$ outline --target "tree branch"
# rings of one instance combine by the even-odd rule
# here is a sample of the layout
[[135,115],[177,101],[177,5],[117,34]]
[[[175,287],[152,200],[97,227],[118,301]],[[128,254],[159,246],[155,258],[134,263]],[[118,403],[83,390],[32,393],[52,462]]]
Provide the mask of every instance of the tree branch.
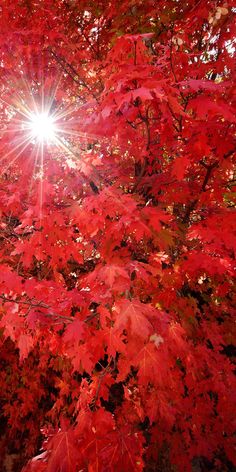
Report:
[[[207,185],[210,179],[213,169],[217,167],[219,163],[219,161],[217,161],[210,165],[208,165],[201,160],[200,163],[202,165],[207,169],[202,185],[201,189],[199,193],[205,192],[206,188]],[[182,219],[183,223],[188,223],[190,216],[192,212],[195,208],[197,204],[198,200],[199,199],[194,199],[189,205],[186,210],[183,220]]]
[[84,80],[79,75],[72,65],[67,62],[63,57],[59,56],[55,52],[55,51],[50,47],[48,48],[54,58],[71,79],[77,84],[81,85],[86,88],[96,101],[98,101],[97,97],[91,89]]
[[[28,314],[31,309],[36,308],[40,308],[51,309],[50,305],[43,303],[45,302],[34,300],[36,299],[29,300],[25,300],[13,299],[8,297],[3,294],[1,296],[0,294],[0,299],[7,303],[14,303],[28,306],[29,307],[27,313]],[[73,317],[69,317],[62,315],[59,314],[55,312],[48,313],[44,313],[42,312],[43,315],[49,317],[64,320],[62,321],[72,322],[76,319]],[[95,312],[85,318],[84,322],[87,323],[97,316],[99,314]]]

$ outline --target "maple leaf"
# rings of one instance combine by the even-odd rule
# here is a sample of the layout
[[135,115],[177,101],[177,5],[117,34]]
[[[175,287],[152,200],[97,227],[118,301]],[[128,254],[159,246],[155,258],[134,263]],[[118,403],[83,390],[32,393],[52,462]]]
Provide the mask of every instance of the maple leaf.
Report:
[[79,459],[79,453],[78,442],[72,429],[57,432],[49,442],[47,446],[48,455],[47,466],[47,472],[76,472],[78,467]]
[[[181,2],[181,14],[174,1],[72,2],[16,2],[9,0],[0,8],[1,118],[0,142],[1,160],[0,189],[0,342],[1,346],[0,403],[3,407],[2,463],[18,451],[13,468],[19,471],[23,461],[32,456],[43,438],[42,453],[27,464],[24,470],[48,472],[122,472],[160,467],[163,458],[168,470],[191,471],[198,457],[205,456],[218,471],[234,465],[234,384],[232,356],[234,339],[235,271],[235,136],[234,29],[233,0],[222,6],[212,2]],[[56,121],[56,139],[47,143],[31,135],[29,118],[36,112]],[[61,411],[68,421],[62,420]]]
[[23,316],[19,316],[19,305],[15,303],[9,303],[8,306],[7,312],[3,313],[3,314],[0,321],[0,326],[4,329],[4,333],[6,337],[9,336],[12,340],[14,342],[18,339],[21,332],[22,330],[23,332],[25,325]]
[[117,302],[113,308],[114,313],[116,314],[114,326],[114,331],[121,334],[124,329],[130,329],[131,334],[134,336],[140,336],[145,339],[152,332],[153,328],[151,323],[147,317],[153,314],[153,308],[148,305],[143,304],[138,300],[131,300],[133,301],[123,300]]
[[136,472],[143,470],[142,447],[144,440],[141,433],[133,431],[128,426],[124,426],[115,431],[110,434],[110,443],[101,451],[102,455],[104,461],[111,470],[113,472],[117,470],[131,470]]
[[123,343],[121,338],[120,336],[119,329],[118,332],[115,328],[109,327],[108,327],[103,329],[99,335],[99,337],[101,341],[106,346],[106,350],[107,354],[113,357],[115,357],[117,352],[121,353],[126,351],[126,347],[124,343]]
[[20,359],[21,361],[25,359],[28,355],[29,353],[32,349],[34,345],[34,337],[33,339],[32,335],[26,334],[20,334],[19,339],[18,337],[17,343],[20,353]]
[[17,274],[7,265],[1,264],[0,269],[0,281],[1,291],[7,293],[11,291],[15,293],[21,293],[23,288],[22,283],[22,277],[21,277]]
[[212,99],[205,97],[199,97],[190,101],[190,107],[191,107],[196,110],[196,115],[197,119],[206,119],[207,116],[211,117],[212,116],[220,116],[224,117],[224,119],[230,122],[235,122],[236,120],[235,116],[231,107],[225,104],[220,103],[219,99],[216,103],[213,99]]
[[176,159],[172,167],[172,173],[179,181],[183,179],[184,176],[189,165],[189,158],[186,156],[182,156],[180,159],[180,157]]
[[77,319],[77,320],[72,321],[72,323],[68,324],[63,335],[63,341],[67,344],[79,344],[80,341],[84,339],[84,335],[85,331],[84,324],[83,322]]
[[87,346],[83,344],[81,344],[75,349],[74,347],[70,348],[71,349],[67,348],[66,353],[68,353],[71,358],[73,367],[73,370],[82,373],[85,371],[90,374],[91,374],[94,367],[94,363],[92,359],[92,357],[89,351]]
[[161,366],[160,362],[157,348],[154,343],[150,343],[144,345],[133,361],[139,369],[138,374],[140,382],[144,384],[148,382],[155,382],[155,377],[161,375],[159,371]]
[[84,463],[90,471],[98,472],[104,468],[103,449],[110,444],[110,435],[115,429],[114,419],[110,413],[102,409],[93,412],[82,410],[78,417],[78,423],[75,429],[76,434],[80,442],[80,453]]
[[[186,272],[198,274],[201,272],[206,272],[212,275],[216,274],[223,275],[227,271],[233,275],[234,269],[230,260],[227,256],[223,257],[218,257],[214,255],[208,254],[201,251],[193,250],[194,251],[189,251],[188,255],[187,260],[182,262],[182,267]],[[204,258],[202,257],[204,253]]]
[[171,216],[159,208],[155,208],[148,206],[142,210],[142,214],[145,218],[149,220],[149,224],[157,231],[158,231],[162,228],[161,223],[161,222],[166,223],[171,221]]
[[194,79],[190,79],[185,81],[180,82],[180,85],[184,88],[188,87],[189,88],[194,91],[198,91],[199,89],[213,91],[218,91],[222,89],[227,84],[217,83],[216,83],[210,80]]
[[144,408],[144,412],[148,417],[151,423],[159,422],[159,425],[163,424],[165,428],[171,428],[176,420],[176,414],[178,413],[178,409],[173,405],[174,401],[174,395],[165,390],[158,388],[154,387],[150,388],[150,394],[147,398],[145,390],[142,397],[145,403]]
[[126,270],[122,267],[114,264],[107,264],[104,266],[97,266],[93,272],[86,279],[86,283],[92,284],[96,283],[96,279],[99,283],[104,283],[108,287],[114,290],[119,291],[124,291],[130,288],[130,279],[128,275]]
[[137,99],[135,98],[139,97],[143,100],[141,101],[150,100],[154,100],[152,99],[158,98],[162,100],[165,98],[165,95],[162,88],[153,88],[153,89],[145,87],[141,87],[137,89],[133,91],[132,90],[132,95],[133,99]]

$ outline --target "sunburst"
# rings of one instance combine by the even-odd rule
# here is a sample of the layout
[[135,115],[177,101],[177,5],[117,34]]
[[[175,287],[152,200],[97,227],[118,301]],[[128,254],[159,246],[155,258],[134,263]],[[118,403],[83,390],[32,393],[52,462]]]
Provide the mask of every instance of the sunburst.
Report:
[[55,142],[57,130],[56,124],[56,120],[49,114],[47,112],[44,112],[40,113],[32,114],[31,118],[29,122],[29,130],[32,135],[32,137],[38,141],[39,142],[47,142],[48,144],[52,142]]
[[[17,164],[22,156],[25,162],[28,157],[30,168],[33,163],[33,171],[29,188],[28,199],[37,180],[39,187],[39,221],[43,216],[43,200],[45,173],[45,164],[52,158],[57,157],[58,152],[63,153],[65,161],[70,168],[77,168],[83,180],[88,183],[95,178],[99,182],[100,178],[94,165],[88,162],[84,163],[79,150],[89,143],[106,140],[100,133],[96,134],[82,131],[79,127],[79,121],[81,117],[81,109],[86,105],[79,100],[70,102],[68,97],[60,103],[57,98],[57,91],[63,78],[62,73],[50,80],[39,79],[35,81],[27,80],[27,74],[22,74],[17,83],[14,77],[9,77],[9,81],[5,81],[4,88],[6,95],[2,94],[0,101],[3,109],[7,110],[9,118],[0,131],[0,138],[3,152],[0,158],[0,177],[4,175],[11,166]],[[91,169],[91,178],[84,170],[86,166]],[[8,86],[10,82],[13,95],[8,94]]]

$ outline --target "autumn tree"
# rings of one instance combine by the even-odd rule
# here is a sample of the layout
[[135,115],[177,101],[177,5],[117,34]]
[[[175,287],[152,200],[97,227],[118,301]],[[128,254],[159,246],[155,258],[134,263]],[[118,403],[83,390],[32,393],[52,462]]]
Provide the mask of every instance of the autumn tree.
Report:
[[236,464],[234,408],[235,400],[234,357],[235,255],[235,154],[234,37],[234,10],[232,1],[124,0],[108,1],[38,0],[2,0],[0,9],[1,121],[0,139],[1,161],[0,187],[1,219],[0,233],[1,365],[0,379],[1,435],[0,445],[4,471],[15,470],[44,472],[219,471],[232,471]]

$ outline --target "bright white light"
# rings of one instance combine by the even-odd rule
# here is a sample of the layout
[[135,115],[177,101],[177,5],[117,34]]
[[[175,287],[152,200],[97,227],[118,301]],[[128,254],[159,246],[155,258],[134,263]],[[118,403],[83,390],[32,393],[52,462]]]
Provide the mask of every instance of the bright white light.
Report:
[[37,140],[41,142],[46,142],[48,143],[56,140],[56,128],[55,123],[52,117],[46,113],[40,113],[42,114],[38,114],[32,115],[32,116],[30,124],[30,128],[32,133],[32,137]]

